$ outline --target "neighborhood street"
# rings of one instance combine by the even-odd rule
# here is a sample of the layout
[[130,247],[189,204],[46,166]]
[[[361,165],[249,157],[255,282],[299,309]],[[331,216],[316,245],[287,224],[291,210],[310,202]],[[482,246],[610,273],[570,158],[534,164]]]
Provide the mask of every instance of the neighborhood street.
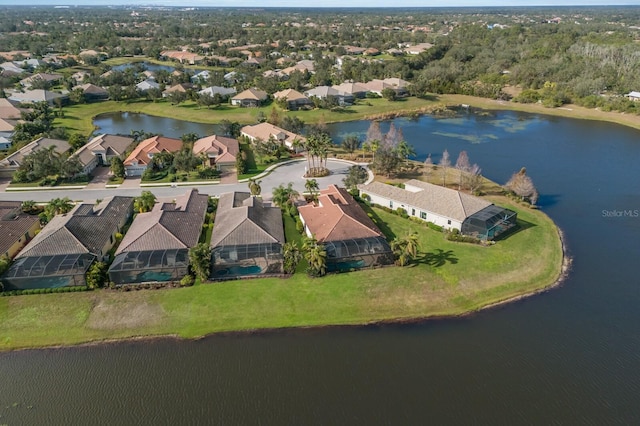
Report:
[[[119,188],[99,188],[92,184],[83,189],[62,189],[0,192],[0,200],[15,200],[19,201],[32,200],[38,202],[45,202],[55,198],[67,197],[75,201],[93,201],[115,195],[126,196],[138,196],[142,190],[148,190],[152,192],[159,198],[176,196],[182,194],[189,188],[195,187],[202,193],[210,195],[219,195],[225,192],[236,191],[248,191],[247,182],[229,184],[197,185],[186,185],[174,187],[166,186],[141,188],[128,186],[126,179],[124,184]],[[261,181],[262,193],[263,198],[267,199],[271,197],[272,189],[281,184],[293,183],[295,189],[302,193],[305,189],[305,180],[304,175],[307,164],[306,159],[297,162],[287,163],[277,167],[268,175],[257,180]],[[337,184],[342,185],[342,181],[352,164],[344,161],[328,159],[327,167],[332,172],[329,176],[317,179],[320,189],[326,188],[330,184]]]

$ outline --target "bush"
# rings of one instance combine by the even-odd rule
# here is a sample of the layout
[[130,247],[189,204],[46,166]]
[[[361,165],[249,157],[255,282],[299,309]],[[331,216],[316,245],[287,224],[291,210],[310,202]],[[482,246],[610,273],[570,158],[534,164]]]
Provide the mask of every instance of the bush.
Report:
[[180,281],[180,286],[185,287],[191,286],[194,284],[195,280],[195,278],[191,275],[185,275]]
[[441,226],[434,224],[436,223],[430,222],[425,222],[427,223],[427,227],[431,229],[439,232],[443,232],[444,228]]
[[202,168],[197,171],[197,174],[198,178],[205,179],[210,179],[219,178],[221,174],[220,171],[212,168]]
[[300,233],[302,234],[304,231],[304,226],[300,218],[298,217],[295,218],[296,224],[296,230]]
[[402,208],[403,207],[398,207],[394,213],[406,219],[406,218],[410,217],[409,216],[407,212],[406,209]]
[[479,239],[474,237],[461,234],[458,229],[454,229],[445,232],[445,238],[450,241],[459,242],[464,242],[476,244],[480,244],[483,242]]

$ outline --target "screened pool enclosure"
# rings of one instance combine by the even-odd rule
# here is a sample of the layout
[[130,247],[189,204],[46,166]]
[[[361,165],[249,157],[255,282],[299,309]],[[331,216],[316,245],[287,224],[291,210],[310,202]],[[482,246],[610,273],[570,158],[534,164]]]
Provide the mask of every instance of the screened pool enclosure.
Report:
[[340,272],[367,267],[385,265],[393,263],[394,259],[390,247],[387,242],[383,237],[371,237],[367,238],[356,238],[352,239],[326,242],[323,243],[327,254],[327,271],[332,272]]
[[77,253],[75,254],[68,254],[44,256],[33,256],[17,258],[10,268],[2,278],[5,290],[15,290],[45,288],[53,288],[73,286],[86,286],[85,275],[89,268],[97,257],[89,253]]
[[117,255],[112,264],[109,270],[109,279],[116,284],[135,284],[147,282],[157,282],[178,281],[184,277],[188,272],[189,259],[188,256],[188,249],[166,249],[164,250],[142,251],[123,252]]
[[483,240],[491,240],[516,226],[517,220],[517,212],[494,205],[491,205],[470,216],[463,222],[461,230],[462,234],[473,236]]
[[281,274],[283,266],[282,246],[278,243],[259,243],[255,244],[235,245],[215,247],[212,251],[213,264],[211,278],[222,278],[264,274]]

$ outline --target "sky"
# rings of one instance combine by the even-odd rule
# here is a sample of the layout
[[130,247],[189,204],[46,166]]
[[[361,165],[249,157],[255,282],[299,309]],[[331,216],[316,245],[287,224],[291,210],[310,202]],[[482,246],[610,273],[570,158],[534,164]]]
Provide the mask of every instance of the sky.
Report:
[[316,0],[312,2],[307,2],[299,0],[32,0],[27,4],[18,0],[0,0],[0,5],[6,6],[11,5],[45,5],[49,6],[62,5],[94,5],[98,6],[111,5],[149,5],[191,7],[203,6],[214,7],[467,7],[500,6],[586,6],[602,5],[606,6],[617,5],[640,5],[640,0],[372,0]]

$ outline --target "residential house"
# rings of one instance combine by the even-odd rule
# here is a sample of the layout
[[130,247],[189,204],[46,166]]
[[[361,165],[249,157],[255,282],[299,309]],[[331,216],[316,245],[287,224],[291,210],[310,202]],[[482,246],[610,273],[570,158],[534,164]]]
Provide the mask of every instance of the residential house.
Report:
[[390,78],[382,80],[375,79],[368,82],[362,84],[368,91],[382,97],[383,90],[387,89],[391,89],[395,91],[397,96],[402,97],[408,94],[407,88],[408,82],[400,79]]
[[254,87],[255,88],[250,88],[238,94],[231,99],[231,103],[235,106],[248,107],[259,107],[268,97],[267,93],[261,90]]
[[83,167],[82,173],[89,174],[97,167],[110,165],[111,159],[115,157],[121,157],[134,142],[133,138],[106,134],[102,134],[95,137],[90,141],[75,152],[73,156],[77,156]]
[[[12,145],[12,141],[6,137],[4,136],[0,136],[0,150],[5,151],[3,150],[8,150]],[[0,176],[2,175],[0,172]]]
[[367,49],[362,47],[352,46],[344,46],[345,52],[346,54],[351,55],[359,55],[364,53]]
[[15,127],[14,123],[16,122],[12,120],[7,120],[0,118],[0,137],[4,137],[8,139],[10,139],[14,132]]
[[0,67],[2,74],[2,75],[6,76],[19,75],[27,71],[13,62],[5,62],[1,64],[0,63]]
[[640,99],[640,92],[636,91],[632,91],[624,96],[630,100],[631,101],[639,101]]
[[494,205],[489,201],[458,191],[444,187],[420,181],[414,179],[405,182],[405,189],[375,181],[365,185],[358,185],[362,198],[368,198],[373,203],[395,210],[402,207],[410,217],[418,218],[435,224],[449,230],[456,229],[464,234],[476,236],[482,239],[491,239],[515,225],[517,217],[515,212]]
[[285,145],[289,149],[296,149],[297,146],[306,143],[306,138],[294,133],[273,125],[267,122],[263,122],[255,125],[244,126],[241,130],[241,135],[253,142],[257,140],[266,141],[273,139]]
[[124,161],[125,171],[127,176],[140,176],[143,174],[154,155],[161,152],[178,152],[182,147],[182,141],[178,139],[161,136],[154,136],[139,143],[138,145]]
[[39,102],[46,102],[50,105],[54,105],[56,103],[56,99],[60,99],[65,104],[68,100],[68,95],[63,94],[49,91],[42,89],[37,89],[24,92],[18,92],[11,94],[8,99],[14,101],[24,104],[29,104]]
[[61,155],[70,150],[71,147],[67,141],[42,137],[37,139],[21,148],[17,151],[11,154],[0,161],[0,177],[11,178],[13,174],[23,163],[24,158],[28,155],[36,151],[53,147],[54,152]]
[[347,93],[345,94],[351,95],[355,98],[365,98],[368,91],[366,87],[364,87],[361,83],[353,82],[344,82],[343,84],[337,85],[331,87],[339,92]]
[[0,118],[6,120],[17,120],[21,119],[22,112],[26,112],[26,110],[18,107],[15,105],[19,103],[5,98],[0,98]]
[[160,89],[160,84],[158,84],[155,80],[147,79],[135,85],[137,91],[143,93],[144,93],[152,89]]
[[116,241],[116,234],[121,232],[132,214],[134,198],[116,196],[105,199],[98,205],[85,203],[76,205],[72,211],[66,214],[56,215],[26,246],[16,257],[10,268],[2,277],[5,290],[41,288],[50,288],[86,285],[86,273],[93,262],[107,260],[109,251]]
[[70,76],[75,81],[79,83],[84,81],[85,79],[86,78],[90,76],[90,73],[86,71],[83,70],[79,71],[78,71]]
[[298,208],[300,217],[307,235],[314,238],[325,247],[327,255],[327,271],[344,271],[366,267],[384,265],[393,263],[393,257],[390,247],[382,233],[346,189],[330,184],[327,189],[321,190],[316,203],[312,202]]
[[413,55],[417,55],[433,47],[433,44],[429,43],[421,43],[411,46],[405,47],[404,50],[407,54]]
[[204,156],[207,160],[207,165],[223,171],[231,171],[235,170],[237,157],[240,153],[239,146],[237,139],[229,138],[216,135],[213,135],[199,139],[193,144],[193,151],[196,156]]
[[251,196],[248,192],[231,192],[222,194],[219,200],[214,228],[212,234],[210,246],[212,250],[212,265],[211,278],[216,279],[222,279],[271,274],[282,274],[283,263],[282,246],[285,241],[282,214],[280,208],[265,204],[260,198]]
[[60,74],[37,73],[29,77],[20,80],[20,83],[23,87],[28,88],[32,86],[36,82],[43,81],[49,83],[55,83],[61,80],[64,77]]
[[198,244],[202,231],[208,204],[208,195],[198,193],[198,189],[192,189],[184,195],[169,202],[157,202],[150,212],[137,214],[115,253],[115,257],[108,271],[110,281],[118,284],[134,284],[146,282],[157,282],[178,281],[188,273],[189,259],[188,250]]
[[310,98],[317,98],[323,100],[325,100],[331,97],[335,98],[339,106],[343,106],[350,105],[355,101],[354,95],[344,92],[328,86],[319,86],[315,88],[307,91],[304,94]]
[[206,94],[213,97],[217,94],[221,96],[223,99],[227,99],[231,96],[236,94],[236,88],[230,88],[219,86],[210,86],[199,91],[198,94]]
[[105,88],[89,83],[81,85],[75,87],[82,90],[86,100],[92,100],[107,99],[109,96],[108,92]]
[[193,88],[193,84],[189,83],[179,83],[163,91],[162,94],[163,97],[167,97],[176,92],[186,93]]
[[40,221],[38,215],[25,214],[21,208],[22,203],[19,201],[0,201],[0,257],[4,257],[12,260],[16,255],[36,234],[40,227]]
[[286,101],[286,106],[288,110],[297,110],[301,108],[310,107],[314,105],[309,98],[301,93],[293,89],[285,89],[287,90],[280,91],[273,94],[275,100],[282,100]]
[[204,57],[200,55],[191,52],[183,51],[175,51],[170,50],[161,52],[161,56],[167,59],[172,59],[177,61],[181,63],[186,63],[192,65],[202,63]]
[[[301,73],[307,72],[311,74],[315,73],[315,66],[313,60],[300,60],[295,65],[286,68],[281,71],[282,74],[290,75],[294,72],[303,72]],[[282,58],[285,60],[287,59]]]
[[206,84],[209,80],[211,75],[210,71],[206,70],[204,70],[198,73],[197,73],[191,77],[191,82],[195,84]]

